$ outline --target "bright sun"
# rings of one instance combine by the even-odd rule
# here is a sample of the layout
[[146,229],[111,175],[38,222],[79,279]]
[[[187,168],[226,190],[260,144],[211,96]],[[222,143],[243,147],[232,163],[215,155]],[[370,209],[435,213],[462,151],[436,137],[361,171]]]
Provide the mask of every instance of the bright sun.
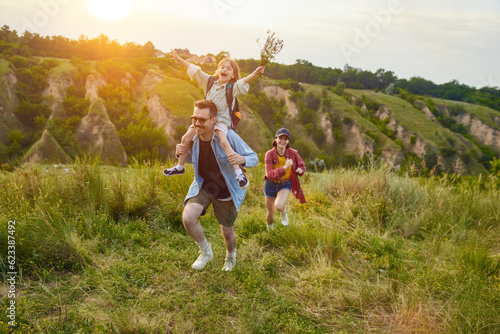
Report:
[[131,0],[87,0],[87,6],[90,13],[94,16],[102,20],[109,21],[115,21],[119,20],[123,18],[130,12],[131,8]]

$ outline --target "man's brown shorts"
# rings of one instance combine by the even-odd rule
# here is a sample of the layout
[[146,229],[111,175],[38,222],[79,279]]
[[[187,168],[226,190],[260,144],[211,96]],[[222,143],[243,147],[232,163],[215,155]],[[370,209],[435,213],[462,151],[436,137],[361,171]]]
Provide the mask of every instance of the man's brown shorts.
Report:
[[234,226],[234,223],[237,217],[237,211],[235,206],[232,200],[226,201],[222,201],[215,198],[206,192],[205,190],[201,189],[198,195],[187,200],[186,205],[189,203],[196,203],[202,205],[204,209],[201,216],[205,215],[207,209],[212,203],[213,207],[214,213],[219,223],[224,226],[229,227]]

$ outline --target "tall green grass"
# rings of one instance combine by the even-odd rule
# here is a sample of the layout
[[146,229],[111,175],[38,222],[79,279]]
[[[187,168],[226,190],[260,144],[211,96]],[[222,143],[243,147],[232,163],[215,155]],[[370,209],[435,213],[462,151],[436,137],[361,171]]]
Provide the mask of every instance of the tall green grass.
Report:
[[[126,168],[104,167],[92,161],[83,161],[64,167],[25,165],[13,172],[0,174],[0,254],[2,276],[6,274],[7,221],[16,220],[16,254],[19,267],[17,322],[14,333],[368,333],[500,333],[499,180],[495,178],[461,178],[453,175],[424,179],[394,174],[382,161],[370,161],[366,166],[306,174],[301,180],[309,203],[303,206],[290,194],[288,206],[290,225],[285,228],[278,223],[271,233],[266,230],[262,176],[265,170],[262,165],[248,171],[250,186],[236,223],[238,263],[231,273],[221,272],[225,251],[219,226],[211,210],[200,219],[214,250],[215,258],[203,271],[193,271],[190,266],[197,256],[197,247],[181,226],[182,203],[194,176],[190,167],[185,175],[168,178],[161,176],[162,165],[156,164],[135,164]],[[6,319],[0,318],[0,333],[9,332]],[[9,301],[5,293],[1,309],[4,315]],[[8,288],[4,277],[1,289],[6,292]]]

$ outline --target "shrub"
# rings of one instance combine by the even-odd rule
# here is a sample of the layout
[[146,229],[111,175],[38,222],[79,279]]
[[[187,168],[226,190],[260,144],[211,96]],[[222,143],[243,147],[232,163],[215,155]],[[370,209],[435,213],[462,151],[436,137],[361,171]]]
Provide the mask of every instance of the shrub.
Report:
[[291,79],[283,79],[279,81],[278,84],[281,88],[285,90],[289,90],[291,89],[290,80]]
[[347,154],[344,159],[343,164],[347,167],[351,167],[356,165],[357,163],[357,159],[355,155],[353,154]]
[[177,142],[180,142],[182,138],[183,135],[187,132],[188,128],[184,125],[180,124],[181,125],[177,125],[175,129],[174,134],[173,136],[176,141],[177,139]]
[[27,68],[35,66],[38,62],[35,58],[19,56],[18,57],[17,55],[10,58],[10,62],[16,69]]
[[440,148],[440,153],[446,158],[451,157],[458,153],[455,149],[446,147],[442,148]]
[[286,90],[293,90],[294,92],[298,92],[304,89],[301,86],[298,81],[291,80],[290,78],[286,78],[288,79],[283,79],[278,82],[278,85],[282,88]]
[[346,84],[344,82],[340,82],[333,88],[331,90],[333,93],[339,96],[342,96],[344,93],[345,87],[346,89]]
[[166,148],[168,140],[163,129],[161,128],[157,128],[149,118],[144,118],[139,124],[129,123],[126,129],[120,129],[118,133],[123,146],[128,155],[135,158],[139,161],[153,160],[159,156],[158,148]]
[[411,145],[415,145],[416,143],[416,136],[414,135],[410,135],[410,143]]
[[289,98],[290,100],[297,103],[302,97],[303,95],[301,91],[296,91],[292,93]]
[[297,139],[293,144],[293,148],[297,150],[302,158],[305,159],[311,158],[310,157],[312,152],[308,144],[302,139]]
[[352,125],[354,122],[352,118],[348,116],[345,116],[342,120],[342,122],[346,125]]
[[316,111],[318,110],[321,104],[321,100],[316,94],[312,92],[308,92],[305,96],[304,99],[306,106],[309,109]]
[[377,138],[377,134],[375,132],[369,131],[367,131],[365,132],[367,136],[375,140],[376,142]]
[[462,105],[456,104],[449,106],[448,111],[449,109],[449,114],[452,116],[462,115],[462,114],[466,113],[466,112],[465,108]]
[[28,127],[33,128],[35,127],[37,117],[42,116],[46,118],[50,116],[51,110],[47,105],[43,104],[33,103],[26,100],[22,100],[19,104],[14,113],[19,120]]
[[72,116],[76,116],[82,118],[88,113],[90,105],[90,101],[84,98],[79,98],[69,92],[63,102],[63,106],[67,116],[71,117]]
[[334,128],[333,131],[333,137],[340,143],[341,143],[345,141],[345,139],[341,132],[339,128]]
[[397,138],[394,142],[401,147],[401,149],[405,150],[403,149],[405,149],[405,145],[403,141],[404,140],[398,139]]

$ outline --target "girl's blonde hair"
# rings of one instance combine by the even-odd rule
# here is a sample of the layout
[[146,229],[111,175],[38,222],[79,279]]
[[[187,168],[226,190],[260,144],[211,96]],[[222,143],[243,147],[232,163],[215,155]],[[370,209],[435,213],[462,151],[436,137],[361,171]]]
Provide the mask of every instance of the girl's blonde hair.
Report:
[[240,79],[240,70],[238,64],[233,60],[229,58],[223,58],[218,64],[218,66],[216,71],[214,74],[215,77],[219,78],[219,71],[222,64],[223,63],[226,61],[228,61],[233,69],[233,76],[235,81]]

